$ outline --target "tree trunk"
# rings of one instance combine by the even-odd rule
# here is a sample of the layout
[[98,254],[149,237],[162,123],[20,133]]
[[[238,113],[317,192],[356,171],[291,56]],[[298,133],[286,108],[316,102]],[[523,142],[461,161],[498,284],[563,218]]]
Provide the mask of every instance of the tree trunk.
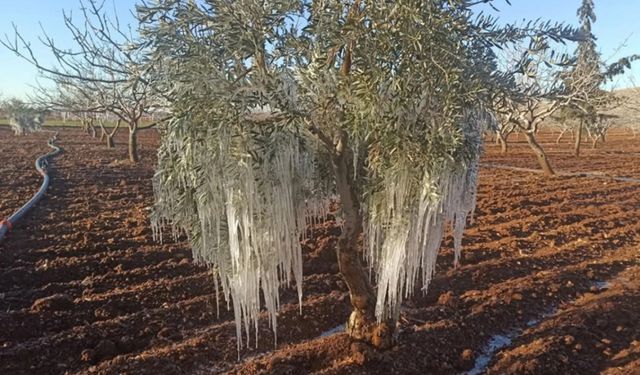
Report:
[[497,136],[499,143],[501,147],[501,152],[502,154],[506,154],[508,150],[508,146],[507,139],[508,141],[508,136],[509,135],[505,134],[498,133]]
[[581,142],[583,127],[583,121],[581,120],[577,129],[575,140],[574,149],[574,156],[579,158],[580,154],[580,150]]
[[104,133],[102,134],[106,136],[106,142],[107,148],[114,148],[115,146],[115,145],[112,134]]
[[556,144],[559,144],[561,139],[562,139],[564,135],[567,131],[569,129],[566,129],[562,130],[556,140]]
[[524,134],[529,145],[531,147],[535,154],[540,166],[542,169],[544,174],[548,176],[554,175],[555,173],[549,162],[545,153],[542,147],[538,143],[535,138],[535,135],[531,133],[524,133]]
[[346,135],[344,133],[338,147],[337,155],[333,156],[333,167],[336,178],[336,184],[342,207],[344,219],[343,229],[337,244],[337,254],[339,269],[348,287],[353,310],[348,322],[346,331],[352,338],[367,342],[378,348],[389,348],[392,344],[394,326],[393,322],[386,322],[378,323],[375,314],[376,299],[373,287],[362,263],[360,254],[358,250],[358,241],[363,231],[363,221],[360,211],[359,198],[351,179],[353,175],[351,157]]
[[139,159],[137,147],[137,124],[133,125],[130,125],[129,130],[129,140],[128,145],[129,157],[130,161],[136,163]]

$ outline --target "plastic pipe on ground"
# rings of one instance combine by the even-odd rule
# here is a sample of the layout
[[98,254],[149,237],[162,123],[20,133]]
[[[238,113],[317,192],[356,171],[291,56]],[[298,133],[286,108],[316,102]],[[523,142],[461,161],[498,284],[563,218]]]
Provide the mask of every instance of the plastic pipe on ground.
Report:
[[58,131],[48,141],[48,146],[54,150],[37,158],[35,162],[35,168],[43,177],[43,181],[41,186],[37,193],[25,204],[6,219],[0,221],[0,241],[1,243],[8,231],[12,229],[17,223],[44,195],[49,185],[50,178],[47,172],[47,160],[61,152],[60,148],[53,143],[57,140]]

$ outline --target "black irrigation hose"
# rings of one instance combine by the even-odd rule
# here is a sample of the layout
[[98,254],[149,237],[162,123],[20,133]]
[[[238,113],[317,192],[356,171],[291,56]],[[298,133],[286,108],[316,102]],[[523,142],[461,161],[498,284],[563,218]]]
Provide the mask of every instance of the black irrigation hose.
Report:
[[58,131],[48,141],[48,146],[54,150],[37,158],[35,162],[35,168],[43,177],[43,181],[41,186],[37,193],[26,203],[9,217],[1,221],[0,222],[0,241],[1,243],[6,234],[22,217],[29,210],[44,196],[49,184],[50,178],[47,172],[47,166],[48,162],[47,159],[56,155],[61,152],[60,148],[53,143],[57,140]]

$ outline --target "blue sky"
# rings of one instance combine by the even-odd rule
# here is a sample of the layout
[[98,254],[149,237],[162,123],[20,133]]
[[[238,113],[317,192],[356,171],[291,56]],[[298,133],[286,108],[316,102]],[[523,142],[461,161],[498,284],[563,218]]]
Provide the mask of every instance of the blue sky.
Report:
[[[48,56],[47,51],[39,47],[37,39],[42,33],[39,23],[55,41],[61,45],[71,46],[69,35],[63,24],[62,9],[70,10],[79,17],[79,0],[0,0],[0,37],[13,36],[12,21],[28,40],[33,41],[34,49],[39,56]],[[598,39],[597,43],[604,59],[612,61],[635,52],[640,53],[640,22],[637,17],[640,13],[640,0],[595,0],[597,20],[594,26],[594,33]],[[493,2],[500,10],[498,16],[505,22],[516,22],[526,19],[540,18],[577,25],[576,12],[581,0],[511,0],[512,6],[507,5],[504,0],[497,0]],[[37,70],[11,53],[3,47],[0,50],[0,94],[4,97],[13,96],[23,97],[31,90],[29,86],[36,82]],[[134,23],[131,13],[136,0],[112,0],[106,2],[116,8],[122,23]],[[640,85],[640,62],[636,62],[632,71],[614,81],[613,85],[620,88],[629,86],[630,76]],[[496,13],[488,8],[489,12]]]

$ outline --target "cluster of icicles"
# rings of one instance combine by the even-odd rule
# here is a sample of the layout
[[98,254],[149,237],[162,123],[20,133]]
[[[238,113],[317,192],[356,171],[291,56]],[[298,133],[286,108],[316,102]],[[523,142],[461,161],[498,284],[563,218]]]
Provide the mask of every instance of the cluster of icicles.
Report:
[[[187,233],[195,260],[212,267],[216,291],[221,287],[225,300],[233,304],[239,349],[243,346],[242,326],[249,346],[251,325],[255,332],[257,345],[259,316],[261,309],[261,294],[275,336],[277,326],[276,317],[279,306],[279,287],[295,282],[301,307],[302,291],[302,259],[300,239],[308,224],[328,214],[328,198],[311,185],[314,180],[315,162],[313,154],[305,151],[298,137],[291,133],[283,132],[272,135],[269,155],[260,155],[265,159],[256,164],[248,152],[251,146],[232,143],[232,137],[220,138],[218,151],[194,150],[191,154],[195,166],[202,169],[203,182],[186,179],[166,179],[157,174],[153,184],[157,199],[153,219],[154,233],[157,239],[164,224],[170,224]],[[173,144],[165,145],[165,151],[177,153],[184,152],[189,146],[175,139]],[[183,205],[176,191],[190,191],[189,202]],[[188,212],[195,205],[196,211]],[[313,199],[306,199],[311,194]]]
[[[239,152],[237,143],[231,151],[231,137],[218,139],[218,149],[213,152],[201,152],[191,149],[188,141],[178,139],[164,140],[164,153],[189,153],[205,181],[198,181],[184,172],[180,178],[168,178],[160,173],[155,178],[156,205],[154,212],[154,233],[159,237],[162,226],[169,224],[188,234],[195,259],[210,266],[215,274],[216,291],[220,285],[228,305],[232,302],[235,318],[239,350],[243,344],[243,326],[248,346],[252,327],[257,337],[262,294],[263,302],[275,336],[280,286],[295,282],[300,303],[302,299],[302,261],[300,239],[305,235],[307,225],[320,217],[326,217],[333,191],[312,186],[317,179],[317,155],[300,141],[299,135],[282,131],[273,133],[269,155],[264,155],[260,163],[253,163],[248,153]],[[460,255],[462,235],[468,214],[474,210],[482,129],[476,116],[469,115],[463,128],[466,138],[471,140],[473,158],[462,165],[451,161],[441,166],[438,171],[424,171],[421,181],[416,183],[408,170],[391,170],[384,177],[383,190],[371,195],[364,203],[366,259],[378,284],[377,319],[397,318],[402,300],[412,294],[419,276],[425,291],[431,279],[440,245],[447,223],[452,223],[456,263]],[[176,191],[187,191],[186,198],[175,195]],[[158,168],[162,172],[162,156]]]
[[434,271],[441,242],[448,223],[452,226],[454,249],[454,265],[458,266],[462,248],[462,238],[468,216],[475,212],[479,163],[482,146],[482,132],[496,120],[486,111],[466,111],[460,125],[465,136],[470,157],[465,163],[456,165],[453,161],[444,161],[435,171],[423,170],[420,183],[416,184],[412,171],[399,168],[384,174],[383,190],[371,196],[367,203],[365,239],[369,264],[377,280],[377,291],[376,314],[378,320],[390,319],[397,320],[403,298],[411,297],[419,276],[422,282],[422,290],[426,293]]

